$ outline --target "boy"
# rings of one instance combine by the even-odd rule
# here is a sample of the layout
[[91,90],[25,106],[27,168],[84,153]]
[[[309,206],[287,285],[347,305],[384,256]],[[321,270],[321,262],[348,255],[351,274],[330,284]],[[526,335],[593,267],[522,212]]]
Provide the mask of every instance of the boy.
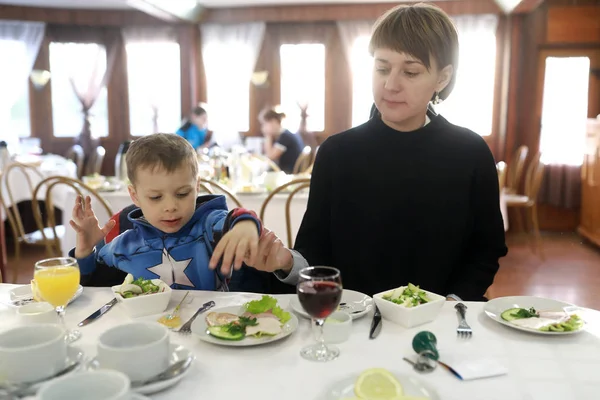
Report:
[[[133,203],[138,207],[129,213],[128,218],[134,227],[122,233],[107,244],[94,247],[97,243],[102,241],[115,225],[115,220],[110,220],[102,229],[91,207],[91,198],[77,199],[70,223],[77,233],[76,247],[69,254],[78,259],[82,280],[109,266],[131,274],[136,278],[160,279],[175,289],[198,290],[219,290],[227,288],[226,278],[233,263],[235,269],[240,269],[243,261],[253,263],[256,256],[261,224],[254,214],[243,209],[235,209],[228,213],[225,196],[211,195],[198,197],[198,167],[196,153],[190,144],[182,137],[172,134],[152,134],[133,141],[128,151],[127,158],[128,177],[131,183],[128,188]],[[223,268],[215,272],[207,267],[215,246],[223,256]]]
[[[377,111],[368,122],[327,139],[321,146],[314,165],[307,209],[296,239],[295,250],[287,250],[271,235],[272,244],[261,244],[255,268],[264,271],[275,271],[283,283],[296,284],[300,268],[309,264],[332,266],[340,269],[345,288],[357,290],[370,295],[410,283],[455,300],[482,301],[499,267],[498,259],[507,254],[502,217],[500,212],[498,179],[493,156],[481,136],[465,128],[454,125],[435,113],[432,105],[448,98],[454,86],[459,54],[458,34],[450,18],[439,8],[428,4],[398,5],[386,13],[375,24],[369,46],[370,53],[374,58],[373,79],[373,96]],[[368,166],[355,160],[369,160]],[[358,189],[369,196],[357,196]]]

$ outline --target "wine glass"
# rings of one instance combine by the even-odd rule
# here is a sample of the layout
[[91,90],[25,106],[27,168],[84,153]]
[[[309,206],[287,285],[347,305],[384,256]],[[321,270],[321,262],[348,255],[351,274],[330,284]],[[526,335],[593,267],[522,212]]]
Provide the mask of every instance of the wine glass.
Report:
[[300,353],[302,357],[309,360],[316,361],[329,361],[338,357],[340,353],[338,348],[331,346],[326,346],[324,342],[323,331],[323,326],[327,317],[336,310],[341,300],[342,294],[342,288],[340,271],[332,267],[322,267],[318,266],[305,268],[300,271],[299,281],[297,287],[297,292],[299,301],[303,308],[312,318],[312,322],[316,325],[318,333],[317,338],[317,343],[303,348]]
[[70,343],[80,339],[81,333],[76,330],[68,330],[64,320],[65,308],[76,292],[79,286],[80,278],[80,270],[76,259],[69,257],[57,257],[39,261],[35,263],[34,274],[35,285],[41,297],[47,302],[54,306],[64,328],[66,332],[66,341]]

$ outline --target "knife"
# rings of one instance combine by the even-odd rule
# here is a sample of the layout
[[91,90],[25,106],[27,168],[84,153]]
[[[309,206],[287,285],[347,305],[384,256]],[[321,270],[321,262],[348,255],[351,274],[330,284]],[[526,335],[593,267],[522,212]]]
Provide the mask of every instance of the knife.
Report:
[[92,322],[100,317],[107,312],[117,303],[117,299],[113,297],[113,299],[104,305],[98,310],[93,313],[88,317],[78,324],[79,327],[82,327]]
[[373,318],[371,325],[369,337],[371,339],[375,339],[381,331],[382,325],[381,315],[379,310],[377,306],[375,306],[375,310]]

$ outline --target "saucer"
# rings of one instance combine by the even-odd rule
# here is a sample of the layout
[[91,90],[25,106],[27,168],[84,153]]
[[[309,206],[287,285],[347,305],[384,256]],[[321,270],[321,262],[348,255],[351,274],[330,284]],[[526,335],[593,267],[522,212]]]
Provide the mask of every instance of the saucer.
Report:
[[[139,387],[130,389],[137,394],[150,394],[158,392],[173,386],[186,376],[190,369],[188,366],[188,369],[178,376],[168,380],[152,383]],[[189,350],[182,346],[172,343],[170,344],[171,354],[169,364],[170,365],[194,355]],[[87,368],[90,370],[94,370],[102,368],[102,367],[95,357],[88,363]],[[138,400],[135,396],[132,400]],[[143,396],[140,400],[144,398]]]
[[[84,354],[79,347],[73,346],[67,346],[67,358],[65,364],[65,368],[70,365],[76,362],[80,362],[82,364],[71,371],[59,377],[53,379],[59,379],[61,378],[77,372],[83,365],[82,360],[83,361]],[[52,378],[48,378],[48,379],[33,385],[32,385],[25,390],[21,391],[17,397],[17,398],[25,396],[35,395],[41,386],[53,380]]]
[[[31,285],[23,285],[14,289],[9,292],[10,296],[10,301],[9,303],[11,306],[18,307],[34,302],[31,287]],[[69,302],[69,304],[75,300],[80,297],[83,292],[83,288],[80,284],[78,288],[72,299]]]

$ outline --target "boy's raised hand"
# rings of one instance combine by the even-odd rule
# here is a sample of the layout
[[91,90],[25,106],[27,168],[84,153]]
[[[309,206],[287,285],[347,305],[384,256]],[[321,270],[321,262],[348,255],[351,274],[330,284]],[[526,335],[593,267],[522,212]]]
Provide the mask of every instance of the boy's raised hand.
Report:
[[69,223],[77,233],[77,238],[75,252],[75,258],[83,258],[91,254],[96,244],[106,236],[115,225],[115,221],[109,220],[101,229],[97,218],[91,206],[91,200],[90,196],[86,196],[85,203],[82,196],[77,196],[75,204],[72,213],[72,218]]
[[232,263],[235,270],[239,270],[245,260],[249,264],[254,264],[257,254],[259,237],[256,222],[249,220],[244,220],[235,224],[233,228],[222,237],[218,243],[209,262],[209,267],[212,269],[216,268],[220,260],[223,259],[221,266],[221,273],[226,276],[230,273]]

